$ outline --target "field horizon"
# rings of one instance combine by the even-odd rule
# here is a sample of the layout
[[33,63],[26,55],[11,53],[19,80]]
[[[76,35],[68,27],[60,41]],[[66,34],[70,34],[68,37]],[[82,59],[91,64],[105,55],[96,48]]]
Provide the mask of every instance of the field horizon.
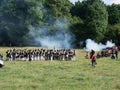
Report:
[[[120,90],[120,59],[111,59],[110,57],[106,57],[98,59],[97,60],[97,65],[95,68],[91,66],[91,62],[90,59],[85,59],[85,57],[86,51],[85,51],[81,49],[76,49],[76,60],[74,61],[67,61],[57,60],[49,61],[51,60],[41,61],[30,61],[32,62],[26,61],[6,61],[5,58],[5,54],[6,50],[10,49],[10,47],[1,47],[0,50],[0,54],[1,52],[4,56],[4,60],[5,66],[2,68],[0,68],[0,76],[1,74],[0,81],[0,90]],[[27,48],[35,48],[33,47],[24,47]],[[119,52],[119,56],[120,58],[120,54]]]

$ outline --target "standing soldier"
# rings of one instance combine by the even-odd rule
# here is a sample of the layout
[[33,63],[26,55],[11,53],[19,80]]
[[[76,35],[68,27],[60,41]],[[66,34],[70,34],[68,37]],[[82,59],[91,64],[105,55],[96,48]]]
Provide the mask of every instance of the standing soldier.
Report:
[[4,66],[3,59],[3,55],[1,53],[0,55],[0,68]]
[[32,59],[32,54],[31,50],[28,51],[28,56],[30,62]]
[[95,53],[96,52],[92,49],[90,53],[90,59],[92,59],[92,57]]
[[91,59],[92,59],[91,63],[92,61],[92,66],[96,67],[94,66],[97,64],[96,59],[96,54],[94,53]]
[[111,52],[112,56],[111,54],[111,59],[115,59],[115,54],[114,56],[115,52],[115,49],[113,48]]
[[117,60],[118,58],[118,47],[116,45],[115,50],[115,54]]
[[73,51],[73,55],[72,60],[75,60],[76,58],[76,54],[74,49]]
[[15,60],[16,60],[16,49],[14,48],[12,52],[12,59]]

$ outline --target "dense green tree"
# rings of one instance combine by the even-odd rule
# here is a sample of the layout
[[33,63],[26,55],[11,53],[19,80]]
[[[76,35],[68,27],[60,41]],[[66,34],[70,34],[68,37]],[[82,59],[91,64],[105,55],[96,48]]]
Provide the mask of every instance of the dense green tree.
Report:
[[53,15],[53,19],[58,19],[56,18],[67,16],[65,17],[70,17],[71,16],[70,11],[70,9],[72,5],[69,0],[45,0],[45,6],[47,10],[48,10],[50,15]]
[[104,34],[105,34],[108,23],[108,14],[106,8],[104,4],[101,0],[86,0],[88,1],[83,1],[83,7],[84,15],[81,15],[81,17],[82,17],[84,21],[84,25],[86,25],[83,27],[87,28],[85,30],[87,37],[85,38],[90,38],[96,40],[96,41],[100,41],[104,38]]
[[69,0],[45,0],[44,6],[46,10],[44,18],[45,21],[47,26],[48,26],[49,32],[48,30],[49,34],[54,34],[58,31],[62,32],[63,33],[68,32],[71,30],[67,28],[70,26],[72,18],[71,17],[70,8],[71,10],[72,5]]
[[120,4],[111,4],[113,5],[109,5],[107,6],[108,16],[109,14],[108,19],[108,30],[105,35],[104,41],[108,40],[112,40],[116,45],[120,45],[120,39],[119,41],[120,36],[119,38],[120,34]]
[[108,19],[108,23],[112,25],[119,23],[120,23],[120,4],[114,4],[107,6],[108,13],[109,15]]
[[82,9],[81,10],[82,6],[82,3],[79,1],[74,4],[76,5],[73,5],[70,12],[71,12],[72,17],[72,21],[71,24],[72,22],[71,29],[72,33],[76,34],[75,35],[76,40],[75,41],[76,47],[80,47],[78,46],[83,47],[83,45],[80,45],[80,40],[81,42],[84,41],[86,36],[84,30],[84,22],[82,18],[80,16]]
[[1,0],[0,3],[1,4],[0,9],[0,21],[1,19],[0,26],[0,44],[10,45],[8,44],[15,45],[23,45],[27,44],[28,38],[28,36],[25,36],[28,34],[29,30],[29,25],[34,25],[41,24],[43,15],[42,11],[41,7],[42,9],[42,3],[41,5],[42,1],[41,0],[37,1],[39,0],[6,0],[8,1],[4,0]]
[[[105,4],[100,0],[85,0],[81,2],[79,2],[79,1],[75,3],[76,4],[72,7],[71,12],[71,14],[74,16],[76,16],[80,18],[80,21],[78,25],[78,23],[75,25],[73,26],[77,29],[73,29],[75,30],[73,31],[78,33],[75,33],[76,39],[79,40],[78,42],[79,43],[79,41],[85,41],[86,39],[90,38],[97,41],[97,42],[101,41],[104,37],[104,33],[105,34],[108,22],[108,15]],[[82,24],[81,22],[82,20]]]
[[120,38],[119,40],[120,36],[120,23],[114,25],[110,25],[108,26],[108,30],[105,35],[105,36],[104,40],[105,39],[104,41],[110,40],[111,41],[112,40],[115,44],[119,46],[120,44]]

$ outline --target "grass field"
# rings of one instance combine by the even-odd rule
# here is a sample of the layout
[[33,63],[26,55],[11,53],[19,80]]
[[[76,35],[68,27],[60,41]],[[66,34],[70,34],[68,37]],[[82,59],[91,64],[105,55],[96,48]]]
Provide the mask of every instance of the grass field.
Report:
[[[97,64],[96,68],[93,68],[90,63],[90,60],[84,58],[85,54],[85,51],[78,49],[76,51],[76,60],[74,61],[56,61],[58,60],[52,61],[34,61],[30,62],[26,61],[4,61],[5,65],[4,67],[0,69],[0,90],[120,90],[120,59],[119,59],[117,60],[111,60],[110,57],[97,59]],[[5,57],[5,51],[10,48],[5,47],[1,47],[0,50],[0,51]],[[120,54],[119,53],[119,58],[120,58]]]

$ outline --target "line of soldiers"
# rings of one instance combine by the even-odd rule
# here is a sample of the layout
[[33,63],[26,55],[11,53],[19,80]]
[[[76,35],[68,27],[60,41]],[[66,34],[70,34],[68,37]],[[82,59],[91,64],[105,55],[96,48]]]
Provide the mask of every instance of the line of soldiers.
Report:
[[108,48],[102,50],[100,54],[98,51],[97,56],[98,58],[103,57],[110,57],[111,55],[111,59],[116,59],[114,58],[118,59],[118,52],[119,50],[117,46],[116,47]]
[[75,50],[65,49],[57,49],[59,50],[51,49],[33,49],[35,50],[27,49],[15,49],[15,48],[11,50],[7,50],[6,53],[6,60],[10,61],[15,60],[31,61],[36,60],[52,60],[50,61],[55,60],[75,60]]
[[[114,58],[118,59],[118,55],[119,49],[117,46],[115,46],[111,48],[106,48],[101,51],[97,52],[97,58],[106,57],[111,57],[111,59],[116,59]],[[94,54],[91,54],[95,52],[93,51],[92,49],[90,53],[88,52],[86,52],[85,58],[87,59],[92,58],[90,57]],[[90,54],[90,55],[89,56],[89,54]]]

